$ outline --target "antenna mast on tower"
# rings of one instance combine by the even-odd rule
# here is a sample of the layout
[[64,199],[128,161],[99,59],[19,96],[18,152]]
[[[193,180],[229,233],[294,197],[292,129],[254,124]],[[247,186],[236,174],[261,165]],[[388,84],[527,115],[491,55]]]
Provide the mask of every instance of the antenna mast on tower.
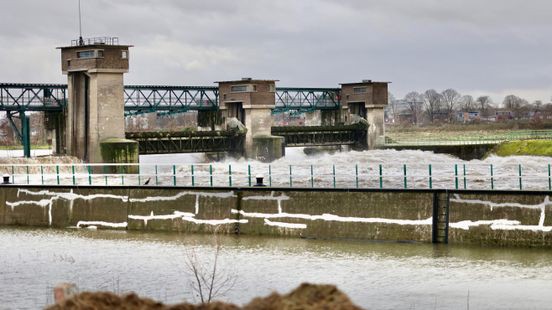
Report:
[[79,45],[84,45],[84,41],[82,35],[82,29],[81,12],[81,0],[78,0],[78,5],[79,27]]

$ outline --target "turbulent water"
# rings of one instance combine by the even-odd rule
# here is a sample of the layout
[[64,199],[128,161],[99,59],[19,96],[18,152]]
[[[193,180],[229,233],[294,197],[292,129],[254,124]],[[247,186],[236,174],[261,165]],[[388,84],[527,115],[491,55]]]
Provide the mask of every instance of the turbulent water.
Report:
[[288,148],[286,156],[269,164],[253,160],[226,158],[220,161],[204,154],[173,154],[140,156],[140,174],[129,174],[121,175],[113,174],[103,167],[74,166],[70,163],[37,165],[28,167],[24,165],[0,164],[0,173],[13,175],[16,184],[115,185],[131,185],[202,186],[249,186],[255,184],[256,176],[263,176],[265,185],[280,187],[304,187],[393,188],[414,188],[481,189],[552,190],[552,179],[550,173],[550,161],[548,157],[521,156],[501,157],[492,156],[484,160],[463,161],[453,156],[424,151],[407,150],[399,151],[394,150],[348,151],[310,155],[306,155],[301,148]]
[[275,186],[314,187],[327,187],[416,188],[501,189],[548,190],[550,185],[549,165],[551,161],[546,157],[524,156],[501,157],[491,156],[484,160],[463,161],[453,156],[424,151],[406,150],[401,151],[391,150],[375,150],[359,152],[352,151],[348,152],[323,153],[316,155],[306,155],[301,148],[288,148],[286,156],[270,164],[242,159],[227,159],[221,162],[207,164],[209,160],[202,155],[158,155],[140,156],[144,174],[153,173],[151,164],[158,164],[158,171],[162,171],[169,177],[157,181],[170,184],[174,181],[170,164],[177,163],[176,180],[178,184],[192,185],[192,163],[194,163],[194,185],[208,185],[223,186],[231,185],[246,186],[255,181],[255,176],[263,175],[265,182]]
[[[272,291],[287,292],[304,281],[335,284],[352,298],[355,303],[370,309],[469,309],[549,309],[552,302],[552,253],[545,250],[467,247],[453,246],[438,247],[427,244],[378,243],[228,236],[222,238],[221,268],[236,279],[236,285],[221,299],[239,304],[245,303],[255,296],[268,294]],[[184,300],[195,301],[189,289],[190,277],[185,268],[184,257],[193,250],[201,258],[212,258],[212,236],[202,235],[154,234],[101,231],[0,228],[0,309],[36,309],[52,302],[52,287],[61,282],[74,282],[83,290],[108,290],[118,292],[134,291],[142,295],[173,303]]]

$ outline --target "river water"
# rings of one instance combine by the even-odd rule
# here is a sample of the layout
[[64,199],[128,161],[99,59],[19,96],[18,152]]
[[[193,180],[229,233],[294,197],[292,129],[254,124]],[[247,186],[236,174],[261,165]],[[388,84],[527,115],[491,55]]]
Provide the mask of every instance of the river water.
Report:
[[[222,236],[221,268],[236,279],[236,285],[220,299],[240,304],[245,303],[255,296],[266,295],[275,290],[284,293],[304,282],[335,284],[352,298],[355,303],[369,309],[469,309],[550,309],[552,302],[552,252],[546,250],[509,248],[493,248],[458,246],[438,246],[416,243],[387,243],[314,240],[244,236]],[[52,302],[52,287],[59,282],[76,282],[81,290],[108,290],[118,292],[134,292],[171,303],[196,300],[189,290],[190,277],[185,267],[185,256],[193,251],[199,258],[208,260],[213,254],[213,237],[208,235],[195,235],[110,231],[5,228],[0,228],[0,309],[36,309]]]

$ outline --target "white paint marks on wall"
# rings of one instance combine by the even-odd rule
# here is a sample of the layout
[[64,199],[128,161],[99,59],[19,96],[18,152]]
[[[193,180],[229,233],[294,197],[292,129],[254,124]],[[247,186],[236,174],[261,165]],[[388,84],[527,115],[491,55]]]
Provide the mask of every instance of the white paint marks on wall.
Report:
[[274,213],[276,214],[266,213],[246,212],[242,210],[231,209],[232,214],[239,214],[246,217],[270,219],[281,218],[291,218],[308,220],[313,221],[317,220],[342,222],[359,223],[382,223],[387,224],[410,225],[432,225],[432,217],[426,219],[418,220],[391,219],[383,218],[370,218],[350,217],[346,217],[330,214],[315,215],[287,213]]
[[462,199],[459,194],[455,194],[453,198],[449,200],[453,202],[465,204],[474,204],[488,206],[493,210],[493,208],[498,208],[509,207],[514,208],[537,209],[541,210],[538,225],[521,225],[520,221],[504,219],[474,221],[463,221],[455,223],[449,223],[450,227],[467,230],[471,227],[483,225],[490,225],[490,228],[494,230],[520,230],[540,232],[548,232],[552,231],[552,226],[544,226],[546,206],[552,205],[549,196],[545,196],[544,200],[542,203],[531,205],[512,202],[500,203],[476,199]]
[[499,220],[483,220],[475,221],[467,220],[449,224],[449,227],[454,228],[462,229],[464,230],[468,230],[472,227],[476,227],[482,225],[519,225],[520,223],[519,221],[513,220],[501,219],[497,219]]
[[282,213],[282,209],[281,202],[284,200],[288,200],[291,198],[284,194],[283,193],[277,196],[275,196],[275,192],[273,190],[270,195],[271,196],[251,196],[245,197],[241,200],[250,200],[271,201],[277,201],[278,213]]
[[174,201],[179,199],[185,196],[195,195],[197,200],[198,197],[206,197],[227,198],[231,198],[236,197],[233,191],[219,193],[213,192],[200,192],[186,191],[182,191],[175,195],[171,196],[153,196],[142,198],[130,198],[129,201],[132,202],[144,203],[149,202],[170,201]]
[[122,202],[128,201],[128,196],[124,196],[108,194],[101,194],[85,195],[75,194],[72,189],[70,192],[53,192],[48,190],[34,191],[29,190],[25,189],[18,189],[17,196],[18,198],[21,194],[25,194],[31,196],[49,196],[49,199],[42,199],[38,201],[28,201],[28,200],[12,202],[6,202],[6,205],[10,206],[11,210],[14,211],[14,208],[23,205],[37,205],[43,208],[48,207],[49,225],[52,226],[52,206],[55,200],[65,200],[70,202],[71,214],[72,212],[73,202],[78,199],[83,200],[90,200],[102,198],[109,199],[114,199],[124,201]]
[[147,227],[148,221],[155,220],[170,220],[179,219],[197,224],[218,225],[237,223],[247,223],[249,220],[223,219],[196,219],[195,216],[199,214],[200,204],[200,198],[203,197],[230,198],[237,197],[233,191],[219,193],[213,192],[202,192],[184,191],[172,196],[160,196],[141,198],[131,198],[130,201],[143,203],[150,202],[175,201],[183,197],[192,195],[195,196],[194,213],[187,212],[175,211],[171,214],[155,215],[152,209],[150,216],[136,215],[129,215],[128,219],[142,220]]
[[281,222],[271,221],[265,218],[264,220],[264,224],[270,226],[280,227],[294,229],[306,229],[307,227],[307,225],[306,224],[296,223],[287,223]]
[[127,222],[117,223],[108,222],[100,221],[78,221],[77,225],[76,226],[77,228],[86,227],[90,227],[94,226],[97,227],[97,226],[113,228],[126,228],[127,226]]
[[151,211],[150,215],[145,216],[141,215],[129,215],[128,218],[136,220],[142,220],[147,227],[148,221],[155,220],[166,220],[179,218],[186,217],[191,217],[195,216],[195,214],[187,212],[174,211],[173,214],[155,215],[153,211]]
[[182,220],[190,222],[197,224],[204,224],[216,226],[218,225],[231,224],[237,223],[244,224],[248,223],[248,219],[235,220],[237,219],[227,219],[229,218],[223,219],[208,220],[204,219],[196,219],[193,217],[182,217]]

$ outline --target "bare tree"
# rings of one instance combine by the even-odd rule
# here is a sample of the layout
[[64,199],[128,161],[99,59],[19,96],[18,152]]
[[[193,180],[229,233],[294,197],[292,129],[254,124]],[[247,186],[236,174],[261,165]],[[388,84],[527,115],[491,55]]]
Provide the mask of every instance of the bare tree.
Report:
[[441,93],[441,97],[443,105],[447,114],[449,121],[452,121],[454,111],[457,106],[459,102],[461,97],[460,93],[453,89],[446,89]]
[[488,96],[481,96],[476,99],[477,108],[478,106],[480,112],[483,117],[488,117],[490,112],[491,104],[492,106],[492,101],[490,97]]
[[527,100],[521,98],[515,95],[509,95],[504,98],[503,104],[505,108],[512,110],[513,114],[516,119],[522,118],[524,114],[528,109],[528,104]]
[[413,125],[418,123],[419,116],[421,113],[421,111],[423,103],[423,96],[417,92],[413,91],[406,94],[404,99],[408,106],[409,112],[411,113],[412,117],[412,121]]
[[424,92],[424,102],[426,114],[428,115],[430,122],[434,123],[433,122],[436,115],[440,110],[441,109],[442,97],[438,92],[433,89],[429,89]]
[[192,279],[190,279],[190,286],[194,296],[199,297],[201,303],[209,303],[218,297],[222,296],[234,287],[237,278],[236,274],[219,266],[219,260],[222,248],[221,242],[216,229],[213,238],[214,242],[213,246],[214,250],[211,260],[205,257],[200,258],[194,249],[187,252],[185,259],[185,266]]
[[397,101],[394,95],[390,92],[388,92],[388,105],[387,110],[393,120],[393,122],[395,122],[397,114]]
[[474,110],[475,108],[476,110],[476,102],[472,96],[470,95],[464,95],[460,100],[460,110],[465,112],[469,112]]

